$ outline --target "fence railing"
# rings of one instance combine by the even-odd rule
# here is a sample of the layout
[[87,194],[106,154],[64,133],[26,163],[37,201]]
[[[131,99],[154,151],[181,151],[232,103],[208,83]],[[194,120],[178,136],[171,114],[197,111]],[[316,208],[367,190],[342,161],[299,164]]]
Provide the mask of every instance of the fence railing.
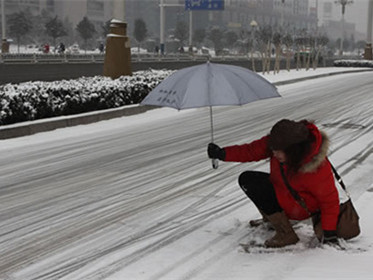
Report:
[[87,62],[87,63],[98,62],[100,63],[104,61],[104,54],[41,54],[37,53],[31,54],[12,54],[6,53],[8,54],[0,54],[0,63],[41,63],[69,63],[69,62],[73,63],[78,62],[78,63]]
[[[0,63],[7,64],[41,63],[103,63],[105,58],[105,54],[41,54],[37,53],[31,54],[0,54]],[[246,56],[220,56],[212,58],[207,55],[172,54],[165,55],[151,54],[132,54],[131,57],[132,62],[147,62],[160,61],[164,62],[171,61],[206,61],[209,59],[217,61],[232,60],[246,60],[250,58]]]
[[[50,54],[36,53],[22,54],[8,53],[4,54],[0,53],[0,63],[7,64],[40,63],[40,64],[47,63],[103,63],[105,58],[105,54],[93,53],[95,54],[71,54],[67,53],[61,54]],[[148,53],[144,54],[131,54],[131,62],[153,62],[160,61],[165,62],[170,61],[205,61],[209,60],[218,61],[236,60],[239,61],[252,59],[250,55],[246,56],[242,55],[230,55],[216,56],[212,57],[208,55],[190,55],[187,53],[182,53],[162,55],[154,53]],[[360,57],[354,56],[347,56],[339,57],[335,56],[334,59],[361,59]],[[259,54],[254,59],[260,59]]]

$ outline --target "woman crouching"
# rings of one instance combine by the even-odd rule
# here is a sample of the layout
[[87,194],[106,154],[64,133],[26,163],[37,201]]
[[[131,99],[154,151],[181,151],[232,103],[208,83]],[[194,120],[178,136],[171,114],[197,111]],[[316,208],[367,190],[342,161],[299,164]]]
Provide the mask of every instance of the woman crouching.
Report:
[[[239,185],[245,193],[253,202],[263,216],[263,221],[267,220],[272,224],[276,232],[273,237],[265,241],[265,247],[282,247],[297,243],[299,239],[288,220],[304,220],[310,218],[312,213],[321,212],[322,233],[316,236],[324,243],[338,243],[336,231],[339,211],[339,197],[330,163],[327,158],[329,142],[327,135],[319,130],[313,123],[305,120],[299,122],[283,119],[275,124],[271,129],[270,134],[248,144],[230,146],[222,148],[212,143],[208,144],[208,154],[210,158],[214,158],[229,162],[245,162],[258,161],[270,158],[270,173],[255,171],[246,171],[239,176]],[[259,221],[252,221],[250,225],[257,225]]]

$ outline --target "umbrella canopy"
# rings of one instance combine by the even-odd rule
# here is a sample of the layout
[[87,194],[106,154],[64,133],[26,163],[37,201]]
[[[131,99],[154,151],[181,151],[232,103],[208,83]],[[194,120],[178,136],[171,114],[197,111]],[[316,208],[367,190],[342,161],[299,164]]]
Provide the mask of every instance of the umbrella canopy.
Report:
[[[179,109],[195,108],[209,106],[210,110],[211,136],[211,142],[214,142],[213,131],[213,127],[212,106],[233,105],[241,105],[263,99],[271,98],[280,96],[275,87],[265,79],[256,73],[247,69],[233,65],[217,64],[207,62],[207,63],[178,70],[163,81],[144,98],[140,105],[147,105],[164,106]],[[218,166],[218,161],[213,159],[213,166],[216,170]]]
[[230,105],[240,105],[267,98],[280,97],[275,87],[269,82],[256,73],[244,68],[232,65],[218,64],[207,62],[207,63],[178,70],[163,81],[154,89],[148,95],[141,103],[143,105],[151,105],[172,107],[178,109],[183,109],[209,106]]

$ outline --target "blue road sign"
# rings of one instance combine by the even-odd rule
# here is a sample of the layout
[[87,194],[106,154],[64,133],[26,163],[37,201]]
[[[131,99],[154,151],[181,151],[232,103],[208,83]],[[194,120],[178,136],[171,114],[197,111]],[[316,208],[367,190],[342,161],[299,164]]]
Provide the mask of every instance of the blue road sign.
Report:
[[185,9],[188,10],[224,10],[224,0],[185,0]]

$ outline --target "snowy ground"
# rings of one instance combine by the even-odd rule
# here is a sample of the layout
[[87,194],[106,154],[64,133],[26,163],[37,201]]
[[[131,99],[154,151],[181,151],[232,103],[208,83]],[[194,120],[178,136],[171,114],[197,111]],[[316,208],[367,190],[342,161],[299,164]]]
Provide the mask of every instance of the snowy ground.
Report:
[[[373,179],[371,175],[373,164],[373,88],[372,72],[332,76],[278,87],[283,98],[262,101],[238,107],[214,107],[215,136],[217,144],[224,145],[247,142],[266,134],[274,123],[281,118],[301,119],[305,118],[314,119],[319,126],[329,134],[332,142],[329,155],[345,181],[361,218],[362,235],[346,244],[347,250],[340,251],[330,247],[321,247],[315,242],[310,224],[302,223],[295,226],[301,241],[287,250],[245,253],[238,244],[254,239],[262,241],[271,234],[264,231],[253,231],[247,225],[248,220],[259,216],[256,209],[237,187],[237,176],[246,169],[268,170],[268,162],[239,164],[223,162],[218,170],[212,170],[206,155],[206,147],[209,140],[209,116],[206,108],[181,111],[165,108],[153,110],[140,115],[125,117],[88,125],[62,129],[30,136],[0,141],[0,275],[0,279],[116,279],[373,279],[373,223],[370,216],[373,211]],[[312,72],[296,71],[268,77],[272,81],[284,80]]]

